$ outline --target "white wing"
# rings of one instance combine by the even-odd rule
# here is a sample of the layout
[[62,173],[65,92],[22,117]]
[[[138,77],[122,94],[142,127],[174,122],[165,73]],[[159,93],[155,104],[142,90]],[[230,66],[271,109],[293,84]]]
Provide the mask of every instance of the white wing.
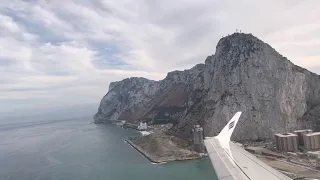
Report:
[[231,142],[230,138],[233,132],[240,117],[241,112],[235,113],[235,115],[222,130],[218,136],[207,138],[204,140],[206,148],[208,152],[210,158],[219,180],[223,179],[224,180],[290,180],[290,178],[276,170],[267,165],[245,150],[237,145]]

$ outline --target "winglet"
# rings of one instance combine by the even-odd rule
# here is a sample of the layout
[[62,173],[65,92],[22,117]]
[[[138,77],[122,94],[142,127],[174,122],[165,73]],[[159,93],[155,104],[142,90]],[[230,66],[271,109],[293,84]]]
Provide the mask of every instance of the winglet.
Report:
[[229,142],[232,134],[235,128],[242,113],[243,112],[237,112],[224,128],[222,130],[216,138],[226,140]]

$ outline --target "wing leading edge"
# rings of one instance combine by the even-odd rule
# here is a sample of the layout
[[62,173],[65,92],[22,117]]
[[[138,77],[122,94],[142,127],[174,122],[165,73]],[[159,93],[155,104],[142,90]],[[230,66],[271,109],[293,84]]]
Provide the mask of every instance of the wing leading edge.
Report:
[[231,136],[241,115],[241,111],[235,114],[235,115],[222,130],[218,136],[206,138],[204,141],[208,153],[219,180],[223,179],[224,180],[290,180],[290,178],[276,170],[267,165],[245,150],[237,145],[230,141]]

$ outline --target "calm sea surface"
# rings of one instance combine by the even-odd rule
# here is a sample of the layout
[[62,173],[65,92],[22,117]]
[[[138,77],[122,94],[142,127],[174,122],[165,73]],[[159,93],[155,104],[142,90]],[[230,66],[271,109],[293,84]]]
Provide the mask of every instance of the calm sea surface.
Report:
[[124,139],[131,136],[138,135],[138,132],[127,130],[111,125],[97,125],[90,123],[91,119],[79,119],[75,120],[59,121],[36,123],[30,123],[7,125],[0,125],[0,179],[3,180],[150,180],[215,180],[216,178],[211,164],[208,158],[192,161],[179,162],[163,164],[152,164],[146,159],[124,142]]

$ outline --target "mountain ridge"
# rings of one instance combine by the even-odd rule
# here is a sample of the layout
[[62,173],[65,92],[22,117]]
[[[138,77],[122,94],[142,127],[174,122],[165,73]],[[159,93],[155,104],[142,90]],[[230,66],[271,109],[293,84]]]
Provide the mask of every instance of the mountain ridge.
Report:
[[153,122],[159,119],[170,119],[175,125],[168,132],[187,139],[190,138],[192,125],[197,123],[203,126],[205,136],[215,136],[236,111],[244,111],[233,137],[236,140],[247,140],[268,139],[273,137],[273,133],[282,132],[305,127],[318,129],[320,116],[317,110],[320,106],[320,76],[296,65],[281,55],[272,47],[251,34],[235,33],[219,40],[214,54],[207,57],[204,64],[198,64],[191,68],[183,71],[170,71],[163,80],[154,81],[143,78],[128,78],[121,81],[110,83],[109,91],[101,100],[99,109],[93,119],[98,123],[122,119],[136,123],[142,121]]

